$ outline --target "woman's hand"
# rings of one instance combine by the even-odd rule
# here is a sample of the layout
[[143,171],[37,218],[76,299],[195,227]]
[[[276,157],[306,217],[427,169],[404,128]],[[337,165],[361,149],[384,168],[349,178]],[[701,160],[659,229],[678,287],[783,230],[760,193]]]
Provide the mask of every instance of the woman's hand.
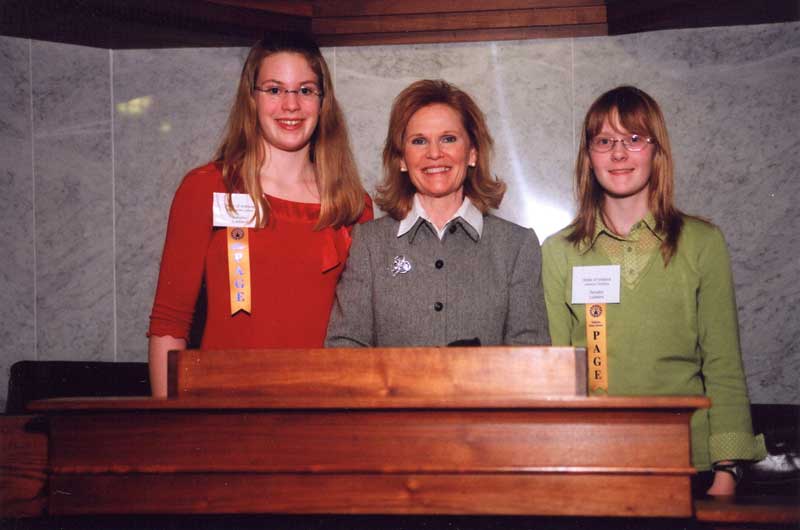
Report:
[[735,478],[729,473],[722,471],[715,471],[714,476],[713,483],[706,493],[710,496],[732,496],[735,494],[736,482]]
[[163,398],[167,397],[167,358],[169,350],[181,350],[186,349],[187,344],[184,339],[178,339],[171,336],[151,336],[149,340],[149,373],[152,397]]

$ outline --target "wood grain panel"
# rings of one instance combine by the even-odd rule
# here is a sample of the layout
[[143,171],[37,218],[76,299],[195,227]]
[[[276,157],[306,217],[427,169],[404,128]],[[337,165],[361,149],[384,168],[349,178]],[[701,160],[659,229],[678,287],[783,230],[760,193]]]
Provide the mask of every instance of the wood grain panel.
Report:
[[661,471],[690,473],[688,413],[657,412],[544,410],[540,411],[405,411],[341,412],[300,411],[293,413],[267,412],[188,413],[168,412],[97,414],[52,417],[50,466],[58,473],[98,473],[224,471],[277,472],[365,472],[388,473],[415,472],[512,472],[578,468]]
[[467,398],[471,396],[484,398],[586,395],[586,353],[578,355],[575,349],[563,347],[486,347],[482,348],[422,348],[274,350],[208,351],[189,350],[169,353],[169,395],[178,397],[235,395],[240,396],[327,396]]
[[311,0],[204,0],[209,3],[241,7],[269,13],[276,13],[306,17],[311,17],[314,13],[314,2]]
[[770,0],[766,2],[755,2],[751,0],[721,0],[709,1],[663,0],[649,0],[645,2],[638,0],[607,0],[609,29],[610,35],[667,29],[788,22],[800,19],[800,3],[796,0]]
[[312,19],[312,32],[318,36],[333,34],[444,31],[513,28],[545,26],[560,26],[582,24],[602,24],[606,22],[606,11],[604,6],[590,6],[588,7],[533,9],[460,13],[408,14],[400,15],[354,17],[338,17],[316,18]]
[[437,2],[431,2],[427,0],[405,0],[401,2],[395,2],[383,0],[316,0],[313,17],[368,16],[407,14],[458,13],[515,10],[520,10],[538,8],[604,6],[606,2],[602,0],[494,0],[490,2],[483,0],[441,0]]
[[[76,1],[54,0],[4,0],[0,6],[0,32],[4,34],[49,41],[62,42],[114,49],[201,46],[251,45],[267,31],[282,30],[309,31],[311,18],[230,5],[224,5],[204,0],[86,0]],[[12,24],[6,25],[6,18],[12,19]]]
[[800,524],[800,507],[797,497],[780,497],[772,496],[750,497],[737,497],[733,499],[700,499],[695,501],[695,514],[698,521],[733,524],[737,523],[784,524]]
[[50,512],[57,515],[119,513],[333,513],[360,514],[373,513],[396,514],[523,514],[591,516],[686,517],[692,515],[688,476],[641,475],[643,476],[530,474],[504,475],[352,475],[236,474],[223,473],[209,475],[189,474],[167,475],[57,475],[52,478]]
[[608,34],[607,24],[586,24],[582,25],[537,27],[469,30],[455,31],[406,32],[358,34],[318,35],[316,39],[320,46],[357,46],[380,45],[423,44],[458,42],[499,41],[515,40],[603,36]]
[[0,416],[0,517],[25,517],[42,515],[46,502],[47,438],[39,418],[32,416]]
[[205,411],[251,410],[256,411],[272,410],[393,409],[485,409],[489,411],[497,409],[535,409],[552,410],[556,409],[575,410],[641,411],[647,409],[668,412],[683,413],[699,408],[710,408],[710,400],[702,396],[533,396],[492,397],[472,396],[433,397],[427,396],[378,396],[372,397],[352,396],[263,396],[241,397],[227,395],[220,397],[191,397],[175,399],[166,399],[138,397],[90,397],[54,398],[30,402],[27,407],[33,411],[53,413],[69,412],[178,411],[190,412]]
[[[0,34],[116,49],[197,46],[250,45],[266,31],[289,29],[307,31],[313,23],[325,27],[332,18],[341,33],[317,34],[322,45],[402,44],[591,36],[675,28],[786,22],[800,20],[800,3],[796,0],[771,0],[764,2],[749,0],[647,0],[460,0],[405,0],[401,2],[382,0],[176,0],[83,0],[79,2],[62,0],[3,0],[0,4]],[[579,10],[603,9],[607,7],[607,18],[596,23],[565,21],[563,25],[496,27],[498,20],[514,21],[517,12],[543,12],[554,9]],[[415,16],[420,25],[412,27],[401,19]],[[480,20],[488,20],[489,26],[477,25]],[[371,24],[368,32],[356,28]],[[452,29],[460,24],[471,29]]]

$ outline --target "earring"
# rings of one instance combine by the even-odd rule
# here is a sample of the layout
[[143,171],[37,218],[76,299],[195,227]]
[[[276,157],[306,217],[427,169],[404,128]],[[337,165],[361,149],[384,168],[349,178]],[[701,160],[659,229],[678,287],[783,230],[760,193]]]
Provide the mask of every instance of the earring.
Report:
[[408,170],[405,166],[401,164],[400,169],[401,172],[407,172]]
[[474,168],[476,167],[476,163],[474,162],[467,164],[470,166],[468,167]]

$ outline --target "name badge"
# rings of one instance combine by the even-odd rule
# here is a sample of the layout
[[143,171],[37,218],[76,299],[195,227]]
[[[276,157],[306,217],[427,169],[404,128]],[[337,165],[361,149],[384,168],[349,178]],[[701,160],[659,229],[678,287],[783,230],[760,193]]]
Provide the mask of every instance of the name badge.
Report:
[[213,192],[213,226],[218,227],[238,227],[243,228],[247,227],[251,228],[255,228],[255,206],[249,194],[237,193],[230,194],[235,211],[233,212],[228,209],[228,193]]
[[620,303],[620,265],[609,265],[607,266],[577,266],[572,268],[572,304]]

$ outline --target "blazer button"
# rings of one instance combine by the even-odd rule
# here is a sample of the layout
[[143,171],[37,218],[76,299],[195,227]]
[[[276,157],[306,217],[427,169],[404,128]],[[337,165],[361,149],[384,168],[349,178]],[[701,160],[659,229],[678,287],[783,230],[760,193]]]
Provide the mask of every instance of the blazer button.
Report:
[[435,261],[435,266],[437,269],[441,269],[444,265],[444,264],[443,260],[440,259]]
[[439,312],[440,311],[443,309],[443,304],[440,302],[435,302],[434,307],[435,311]]
[[452,235],[453,234],[455,233],[457,229],[457,225],[453,224],[449,227],[449,231]]

